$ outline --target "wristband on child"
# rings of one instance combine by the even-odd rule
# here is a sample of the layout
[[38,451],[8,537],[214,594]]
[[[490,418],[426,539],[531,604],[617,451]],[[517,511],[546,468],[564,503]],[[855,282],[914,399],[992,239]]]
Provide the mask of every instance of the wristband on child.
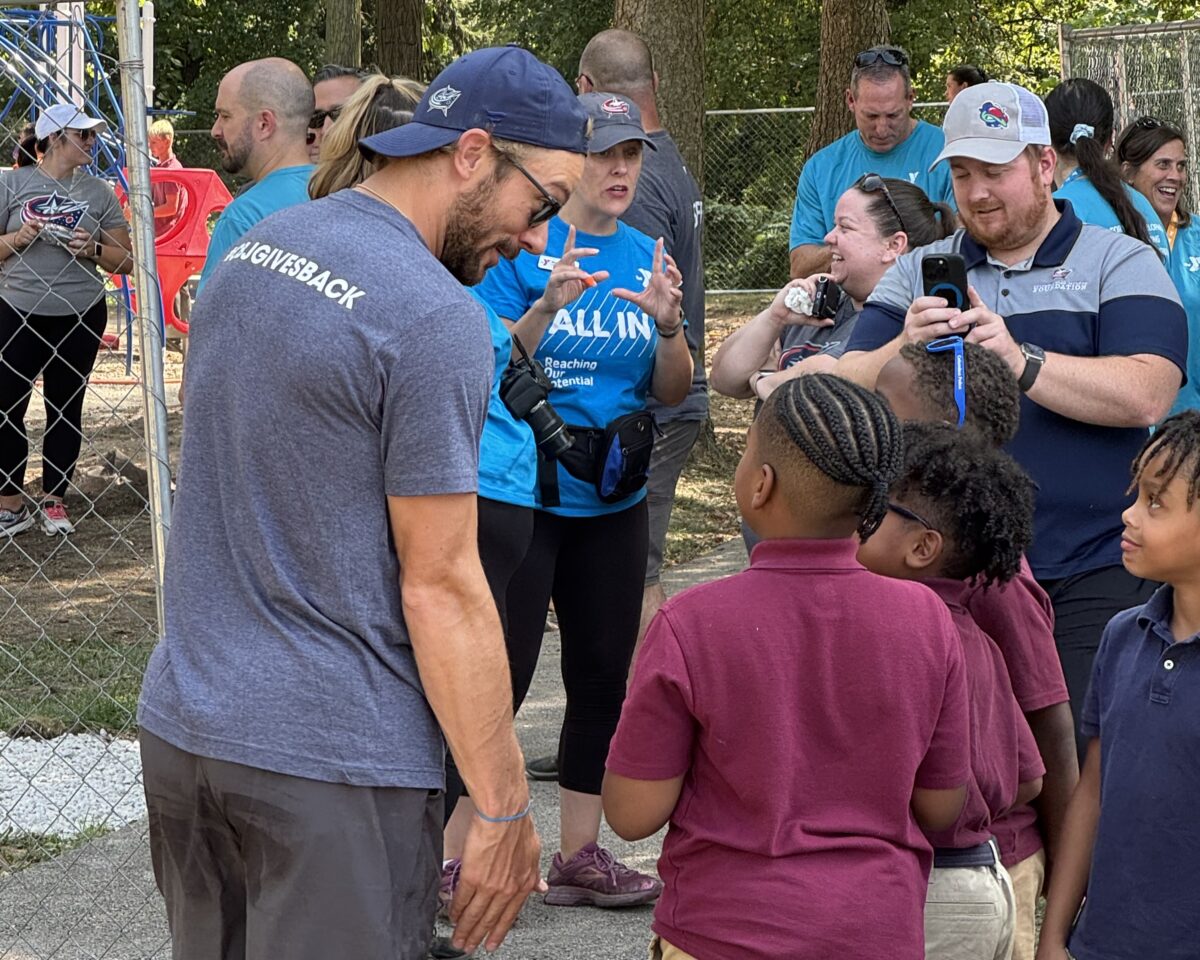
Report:
[[508,823],[517,821],[525,818],[530,814],[532,805],[532,796],[523,810],[516,814],[507,816],[495,817],[488,816],[476,809],[475,814],[482,820],[488,823]]

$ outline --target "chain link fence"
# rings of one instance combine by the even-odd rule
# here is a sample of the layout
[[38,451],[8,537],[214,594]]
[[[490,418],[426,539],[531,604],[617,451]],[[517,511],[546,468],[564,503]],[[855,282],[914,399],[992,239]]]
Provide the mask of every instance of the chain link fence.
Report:
[[[137,5],[120,2],[117,19],[85,15],[82,2],[37,11],[0,6],[0,163],[0,201],[4,207],[0,244],[0,959],[169,956],[161,905],[150,874],[134,714],[144,665],[159,632],[161,554],[168,517],[165,381],[178,382],[179,356],[163,357],[146,144]],[[86,116],[105,121],[96,131],[76,128],[88,127]],[[151,936],[132,933],[140,923]]]
[[1200,129],[1200,93],[1195,85],[1200,82],[1200,21],[1181,21],[1158,24],[1074,30],[1062,26],[1060,40],[1064,77],[1087,77],[1105,87],[1114,99],[1117,133],[1138,117],[1149,115],[1171,123],[1186,135],[1189,164],[1189,181],[1185,196],[1191,210],[1200,187],[1197,146]]
[[[775,292],[789,277],[789,231],[796,190],[812,120],[813,107],[769,109],[717,110],[706,113],[705,140],[705,268],[707,293],[714,295],[744,292]],[[924,103],[915,106],[914,116],[940,126],[946,104]]]

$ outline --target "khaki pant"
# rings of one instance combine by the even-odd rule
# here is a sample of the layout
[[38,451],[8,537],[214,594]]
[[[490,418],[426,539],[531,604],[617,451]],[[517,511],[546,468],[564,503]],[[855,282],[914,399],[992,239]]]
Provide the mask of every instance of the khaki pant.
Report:
[[696,960],[696,958],[671,944],[667,941],[655,935],[650,943],[648,956],[649,960]]
[[1040,849],[1037,853],[1014,865],[1009,871],[1014,891],[1015,911],[1013,950],[1013,960],[1034,960],[1037,943],[1036,918],[1037,903],[1042,889],[1045,873],[1045,851]]
[[993,866],[941,868],[934,867],[931,873],[925,912],[926,960],[1010,960],[1013,951],[1014,911],[1013,885],[1007,872],[998,861]]

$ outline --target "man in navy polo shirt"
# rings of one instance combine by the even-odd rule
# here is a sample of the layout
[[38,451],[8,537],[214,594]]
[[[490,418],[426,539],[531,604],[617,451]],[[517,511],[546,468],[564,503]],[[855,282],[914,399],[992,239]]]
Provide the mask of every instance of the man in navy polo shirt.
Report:
[[[1056,159],[1043,103],[1029,91],[1011,84],[985,83],[963,90],[950,105],[943,125],[947,144],[935,163],[949,161],[958,209],[965,226],[950,237],[902,257],[880,281],[867,303],[837,371],[868,386],[903,343],[956,334],[996,352],[1013,369],[1023,391],[1021,427],[1008,449],[1038,483],[1034,544],[1027,559],[1052,601],[1056,617],[1055,635],[1077,724],[1101,632],[1113,614],[1147,600],[1153,586],[1121,567],[1121,513],[1128,504],[1128,465],[1145,439],[1147,428],[1167,414],[1180,385],[1186,360],[1186,318],[1169,277],[1151,248],[1126,236],[1081,223],[1068,203],[1051,197]],[[971,307],[963,313],[923,294],[921,259],[932,253],[958,253],[965,259],[972,291]]]

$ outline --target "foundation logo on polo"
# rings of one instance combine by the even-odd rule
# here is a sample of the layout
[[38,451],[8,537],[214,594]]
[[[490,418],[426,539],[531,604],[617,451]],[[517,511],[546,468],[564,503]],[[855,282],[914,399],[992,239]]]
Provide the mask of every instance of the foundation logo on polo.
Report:
[[1006,129],[1009,123],[1009,117],[1003,108],[991,101],[986,101],[981,105],[979,116],[983,123],[991,129]]
[[607,113],[617,115],[627,115],[629,112],[629,104],[615,96],[604,101],[601,105],[601,109]]
[[1068,279],[1072,274],[1072,268],[1058,267],[1050,275],[1050,283],[1032,284],[1032,292],[1039,293],[1070,291],[1085,291],[1088,287],[1088,280],[1078,280],[1072,281]]
[[89,208],[88,202],[78,201],[54,192],[52,194],[33,197],[23,204],[22,217],[23,222],[34,222],[46,225],[52,225],[72,230],[78,226]]
[[447,85],[433,92],[430,97],[428,105],[428,111],[438,110],[442,112],[444,117],[448,117],[448,112],[461,96],[461,91]]

